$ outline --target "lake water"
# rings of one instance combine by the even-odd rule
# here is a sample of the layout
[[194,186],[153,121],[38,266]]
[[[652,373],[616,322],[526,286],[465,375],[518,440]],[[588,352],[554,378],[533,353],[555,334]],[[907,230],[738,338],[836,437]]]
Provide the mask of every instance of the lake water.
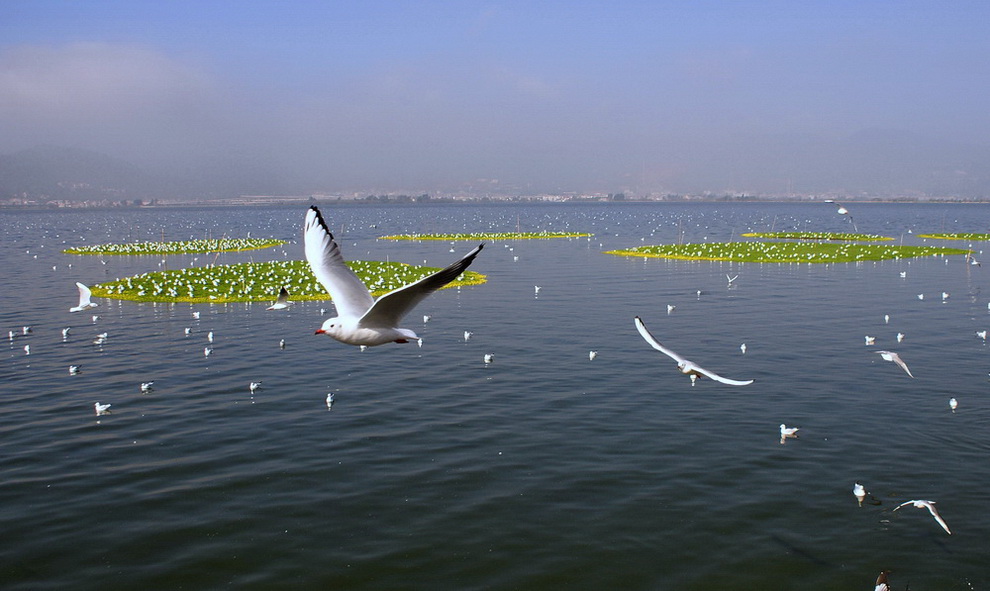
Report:
[[[268,304],[170,305],[100,300],[95,312],[69,313],[77,298],[74,281],[90,284],[164,268],[301,257],[302,207],[0,213],[5,303],[0,308],[3,332],[33,328],[9,342],[0,367],[0,532],[0,587],[7,589],[672,589],[869,589],[880,569],[891,569],[893,585],[918,590],[988,589],[990,446],[990,350],[975,331],[990,329],[990,266],[968,266],[961,256],[839,265],[738,264],[615,257],[601,251],[644,244],[731,240],[747,230],[851,231],[851,223],[828,204],[704,204],[320,206],[350,258],[444,266],[469,250],[472,243],[377,241],[376,236],[403,232],[586,231],[593,239],[489,243],[471,268],[488,276],[488,284],[436,293],[405,319],[424,342],[359,350],[313,334],[330,302],[297,303],[284,313],[264,311]],[[923,245],[919,232],[990,232],[990,204],[851,204],[858,230]],[[155,257],[86,257],[60,254],[64,247],[108,242],[248,236],[290,240],[283,248],[241,253]],[[667,346],[725,376],[757,381],[744,388],[688,379],[640,338],[631,321],[637,314]],[[947,535],[924,509],[891,509],[913,498],[935,500],[953,533]],[[897,350],[917,379],[876,355],[879,349]],[[858,506],[851,487],[860,480],[881,504]],[[800,438],[779,444],[779,424],[801,427]],[[112,415],[96,417],[95,402],[112,403]],[[140,383],[154,380],[154,392],[141,394]],[[202,353],[213,331],[212,356]]]

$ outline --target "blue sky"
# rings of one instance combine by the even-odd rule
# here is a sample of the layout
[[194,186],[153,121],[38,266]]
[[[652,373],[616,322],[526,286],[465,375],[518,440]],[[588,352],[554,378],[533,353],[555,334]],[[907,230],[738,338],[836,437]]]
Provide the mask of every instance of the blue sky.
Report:
[[988,144],[990,117],[984,98],[990,91],[990,37],[985,34],[990,8],[986,2],[786,1],[742,2],[69,2],[4,0],[0,8],[0,154],[44,144],[84,147],[153,167],[180,170],[207,164],[268,170],[307,189],[383,188],[433,190],[498,179],[499,185],[547,190],[609,190],[632,184],[652,189],[674,188],[679,172],[704,166],[705,158],[780,136],[812,136],[831,141],[876,128],[911,133],[942,142]]

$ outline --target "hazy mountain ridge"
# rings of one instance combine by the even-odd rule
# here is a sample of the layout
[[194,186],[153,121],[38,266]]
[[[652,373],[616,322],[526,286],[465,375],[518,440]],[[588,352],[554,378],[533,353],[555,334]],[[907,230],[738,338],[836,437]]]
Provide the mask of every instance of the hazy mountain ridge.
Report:
[[[794,134],[727,139],[715,150],[692,149],[689,145],[673,158],[665,173],[652,178],[652,185],[633,183],[617,174],[611,190],[645,194],[668,191],[690,194],[739,192],[768,195],[840,194],[849,196],[990,198],[990,147],[933,140],[917,134],[893,130],[869,129],[841,138]],[[125,160],[83,149],[43,146],[0,156],[0,199],[114,200],[234,197],[245,194],[298,194],[304,189],[338,191],[342,187],[321,187],[310,179],[287,178],[269,163],[242,161],[226,156],[188,170],[150,171]],[[447,189],[443,187],[410,187],[406,189],[425,192]],[[603,190],[595,186],[587,191]]]

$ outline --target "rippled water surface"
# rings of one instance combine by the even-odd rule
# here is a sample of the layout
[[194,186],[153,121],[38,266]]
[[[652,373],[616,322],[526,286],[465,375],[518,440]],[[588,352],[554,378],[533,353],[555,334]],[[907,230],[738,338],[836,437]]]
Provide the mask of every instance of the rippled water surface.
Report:
[[[222,588],[363,589],[868,589],[881,569],[890,569],[895,587],[916,590],[986,589],[990,583],[990,516],[986,509],[990,474],[988,348],[975,332],[990,329],[989,268],[966,264],[962,256],[840,265],[766,265],[625,258],[602,254],[607,249],[682,241],[725,241],[751,230],[851,231],[849,220],[827,204],[729,204],[321,206],[349,258],[443,266],[469,250],[471,243],[377,241],[380,235],[411,232],[587,231],[593,239],[489,243],[471,269],[488,275],[487,285],[437,292],[405,319],[424,342],[359,350],[313,334],[330,302],[296,303],[286,312],[266,312],[267,304],[147,304],[100,299],[94,314],[67,312],[76,302],[75,280],[89,284],[157,269],[301,257],[303,207],[0,213],[5,303],[0,308],[3,332],[14,331],[0,364],[0,532],[0,586],[6,589],[209,589]],[[889,235],[906,244],[924,244],[919,233],[990,231],[990,205],[860,205],[851,208],[859,231]],[[63,247],[118,241],[244,236],[288,239],[285,247],[242,253],[156,257],[85,257],[60,254]],[[631,321],[637,314],[668,347],[728,377],[757,380],[744,388],[688,379],[640,338]],[[953,533],[948,536],[923,509],[891,509],[912,498],[936,500]],[[876,354],[881,348],[899,351],[916,380]],[[851,487],[860,480],[881,504],[858,506]],[[800,438],[779,444],[779,424],[801,426]],[[95,402],[112,403],[112,415],[96,417]],[[154,380],[154,391],[142,395],[140,383]]]

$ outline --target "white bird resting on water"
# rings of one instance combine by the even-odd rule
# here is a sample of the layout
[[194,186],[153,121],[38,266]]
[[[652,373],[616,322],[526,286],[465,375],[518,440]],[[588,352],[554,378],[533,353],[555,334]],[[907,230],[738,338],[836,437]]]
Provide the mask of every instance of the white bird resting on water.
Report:
[[780,426],[780,444],[784,444],[787,438],[799,438],[797,432],[801,429],[796,427],[786,427],[786,425],[782,423]]
[[880,351],[876,351],[884,360],[893,362],[900,366],[911,378],[915,378],[905,363],[896,352],[882,350]]
[[910,500],[899,505],[892,511],[895,511],[907,505],[912,505],[917,508],[926,508],[938,523],[947,533],[951,535],[951,532],[946,523],[939,514],[935,507],[935,501],[921,500]]
[[725,384],[741,386],[751,384],[755,380],[750,380],[742,381],[725,378],[711,371],[707,370],[684,358],[675,352],[667,348],[658,342],[647,329],[640,318],[638,316],[634,318],[634,323],[641,336],[655,349],[663,353],[675,361],[679,370],[690,377],[693,385],[699,376],[703,376]]
[[306,258],[314,274],[333,300],[338,316],[325,321],[315,334],[325,334],[345,344],[375,346],[391,342],[404,343],[420,338],[412,330],[398,327],[398,323],[412,308],[429,295],[454,280],[464,272],[483,248],[482,243],[458,261],[439,271],[374,299],[367,287],[346,264],[339,247],[317,208],[312,205],[306,216],[304,226],[304,238]]
[[109,404],[102,404],[97,401],[94,405],[95,411],[97,416],[103,416],[101,415],[111,414],[111,411],[108,409],[113,405]]
[[76,306],[69,309],[70,312],[78,312],[98,306],[98,304],[91,302],[91,290],[85,285],[77,281],[76,285],[79,292],[79,304]]
[[142,393],[147,393],[153,390],[153,387],[154,381],[148,381],[150,382],[145,382],[141,383],[140,389]]
[[265,310],[271,311],[272,310],[281,310],[287,308],[289,304],[288,298],[289,294],[286,288],[283,286],[280,290],[278,295],[274,303],[269,307]]

